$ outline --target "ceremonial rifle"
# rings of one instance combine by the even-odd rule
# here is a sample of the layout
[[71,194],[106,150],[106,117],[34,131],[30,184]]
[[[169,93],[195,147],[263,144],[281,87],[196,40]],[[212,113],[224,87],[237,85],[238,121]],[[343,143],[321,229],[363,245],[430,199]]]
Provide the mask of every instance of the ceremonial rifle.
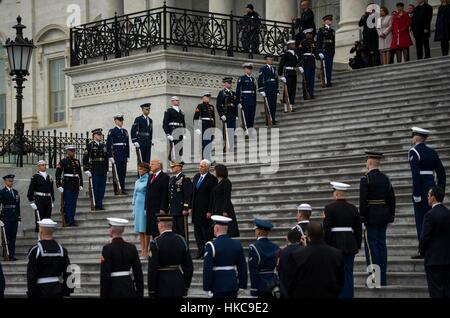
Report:
[[9,250],[7,242],[6,233],[5,229],[4,224],[5,223],[1,222],[1,238],[2,244],[3,256],[5,261],[8,261],[9,259],[10,253],[9,255]]
[[268,102],[267,97],[264,97],[264,105],[266,119],[267,125],[269,128],[272,127],[273,123]]
[[96,205],[94,192],[93,185],[92,177],[89,177],[88,182],[88,195],[90,200],[90,204],[91,212],[95,210],[95,207]]
[[286,104],[286,110],[288,113],[292,112],[292,106],[289,99],[289,96],[287,84],[285,82],[284,86],[284,90],[283,94],[284,100],[284,104]]

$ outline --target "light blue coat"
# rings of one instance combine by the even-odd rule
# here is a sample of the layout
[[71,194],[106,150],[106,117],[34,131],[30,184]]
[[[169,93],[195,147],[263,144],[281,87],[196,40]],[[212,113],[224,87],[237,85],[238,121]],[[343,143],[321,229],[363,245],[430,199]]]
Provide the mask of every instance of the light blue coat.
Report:
[[132,205],[133,203],[133,215],[135,223],[135,229],[136,233],[146,233],[146,223],[147,225],[145,210],[145,206],[146,188],[149,177],[149,174],[145,174],[136,181],[134,191]]

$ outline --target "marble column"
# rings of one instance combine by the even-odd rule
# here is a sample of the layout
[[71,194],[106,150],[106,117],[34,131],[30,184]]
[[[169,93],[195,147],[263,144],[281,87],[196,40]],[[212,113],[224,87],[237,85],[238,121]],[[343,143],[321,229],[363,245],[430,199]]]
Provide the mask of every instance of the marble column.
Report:
[[266,19],[290,23],[292,19],[292,17],[296,17],[298,11],[297,4],[297,0],[280,0],[276,1],[270,0],[266,0],[265,7],[266,5],[266,12],[265,17]]

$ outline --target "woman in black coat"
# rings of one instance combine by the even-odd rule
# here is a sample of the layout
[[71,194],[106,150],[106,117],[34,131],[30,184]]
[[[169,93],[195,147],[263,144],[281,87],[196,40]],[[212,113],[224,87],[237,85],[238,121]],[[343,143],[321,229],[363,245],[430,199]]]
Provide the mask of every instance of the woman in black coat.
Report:
[[450,7],[449,0],[441,0],[441,5],[438,10],[436,22],[435,38],[435,42],[441,42],[442,55],[445,56],[449,55],[450,27]]
[[228,235],[232,237],[239,237],[239,231],[235,213],[233,205],[231,201],[232,184],[228,177],[228,172],[226,166],[221,164],[219,164],[214,167],[215,174],[218,179],[218,183],[212,191],[211,196],[209,210],[212,215],[220,215],[228,217],[232,219],[232,223],[231,221],[228,228]]

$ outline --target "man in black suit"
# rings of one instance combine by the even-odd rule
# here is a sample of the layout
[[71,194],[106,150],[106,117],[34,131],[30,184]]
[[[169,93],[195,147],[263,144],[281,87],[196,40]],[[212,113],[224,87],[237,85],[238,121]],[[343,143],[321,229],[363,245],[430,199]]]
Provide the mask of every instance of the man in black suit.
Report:
[[425,58],[429,58],[431,57],[429,40],[431,31],[431,23],[433,15],[433,10],[432,6],[428,4],[426,0],[421,0],[418,4],[414,9],[413,14],[411,27],[413,32],[414,37],[416,41],[417,59],[423,59],[425,50]]
[[308,246],[297,251],[291,254],[285,267],[283,275],[283,280],[286,284],[286,288],[289,298],[337,298],[344,285],[344,264],[342,252],[339,250],[326,244],[324,240],[324,232],[322,224],[316,221],[311,221],[307,228],[307,233]]
[[420,254],[425,257],[425,268],[428,284],[429,293],[431,298],[450,298],[450,211],[442,204],[445,194],[442,188],[435,186],[429,190],[428,197],[428,204],[433,208],[425,214],[419,245]]
[[208,211],[210,203],[212,190],[217,185],[218,181],[216,177],[212,175],[209,171],[211,164],[209,160],[201,160],[199,167],[199,172],[194,176],[193,183],[193,191],[191,204],[191,208],[189,212],[192,217],[192,222],[194,225],[194,234],[198,248],[196,259],[199,259],[203,257],[205,244],[213,238],[211,218],[211,211]]

